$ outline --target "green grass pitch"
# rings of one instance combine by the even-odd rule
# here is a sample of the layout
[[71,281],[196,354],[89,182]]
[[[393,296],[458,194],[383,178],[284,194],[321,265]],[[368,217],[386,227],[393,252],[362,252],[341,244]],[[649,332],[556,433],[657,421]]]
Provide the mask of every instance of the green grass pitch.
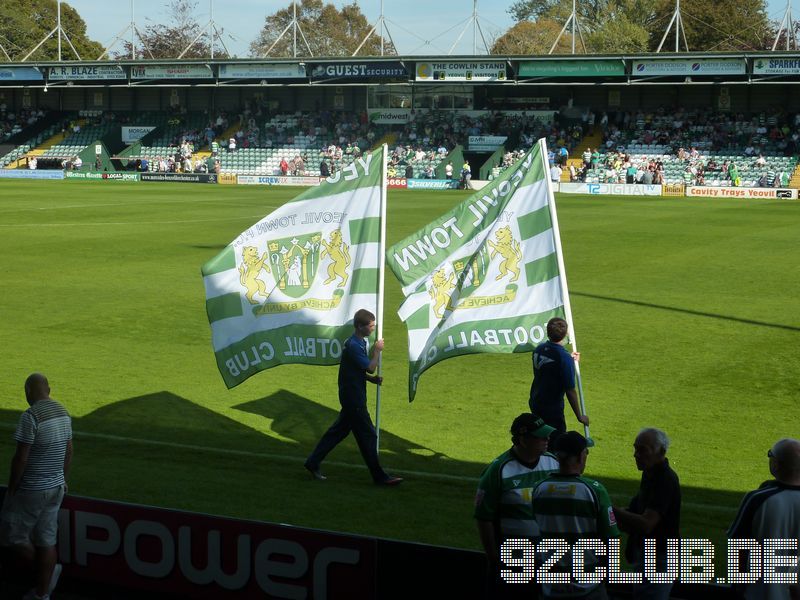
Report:
[[[6,477],[13,449],[12,430],[25,403],[21,384],[32,370],[48,374],[55,398],[65,403],[74,417],[76,456],[69,489],[76,494],[467,548],[479,547],[471,514],[475,483],[485,464],[509,446],[508,426],[515,415],[526,410],[531,374],[530,355],[476,355],[443,362],[423,375],[416,402],[408,404],[406,333],[395,312],[402,298],[397,282],[387,273],[381,457],[387,469],[408,478],[398,490],[373,487],[352,438],[338,447],[323,466],[330,479],[322,484],[308,479],[301,463],[338,411],[335,367],[284,366],[257,375],[234,390],[226,391],[213,359],[199,267],[250,225],[299,191],[295,189],[165,184],[0,181],[0,308],[4,356],[0,390],[0,477]],[[576,196],[560,195],[558,209],[592,435],[597,443],[589,458],[587,474],[603,481],[617,503],[624,503],[639,483],[630,445],[641,426],[662,426],[673,439],[669,456],[683,484],[683,536],[712,538],[719,548],[743,492],[768,478],[766,451],[777,438],[798,435],[800,311],[799,204],[795,202]],[[400,192],[388,194],[388,244],[417,230],[466,196],[463,192]]]

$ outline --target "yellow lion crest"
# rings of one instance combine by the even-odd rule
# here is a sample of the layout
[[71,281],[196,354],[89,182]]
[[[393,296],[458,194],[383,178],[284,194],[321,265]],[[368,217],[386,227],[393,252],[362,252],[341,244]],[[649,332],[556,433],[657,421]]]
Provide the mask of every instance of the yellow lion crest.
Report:
[[246,298],[252,304],[258,304],[258,301],[254,299],[255,294],[259,293],[266,298],[270,297],[265,283],[257,277],[263,269],[270,273],[270,268],[268,262],[268,255],[266,251],[260,259],[257,248],[253,246],[247,246],[243,248],[242,258],[242,262],[239,266],[240,278],[240,284],[247,289]]
[[330,240],[326,242],[323,237],[320,241],[324,248],[320,254],[320,258],[324,258],[326,254],[330,257],[331,261],[327,269],[328,277],[323,284],[328,284],[338,277],[342,279],[337,287],[341,288],[345,286],[349,277],[346,270],[351,263],[348,245],[343,242],[342,234],[340,230],[334,230],[330,235]]
[[434,314],[437,318],[442,318],[450,300],[451,290],[455,288],[454,282],[454,272],[447,276],[444,269],[439,269],[433,275],[431,279],[431,286],[428,290],[432,300],[434,300],[433,310]]
[[498,280],[513,272],[513,277],[508,281],[513,282],[517,281],[520,274],[519,263],[522,257],[519,243],[513,237],[510,227],[506,226],[497,230],[495,234],[497,241],[496,243],[491,240],[487,241],[492,250],[490,258],[494,258],[499,253],[503,259],[499,265],[500,273],[495,279]]

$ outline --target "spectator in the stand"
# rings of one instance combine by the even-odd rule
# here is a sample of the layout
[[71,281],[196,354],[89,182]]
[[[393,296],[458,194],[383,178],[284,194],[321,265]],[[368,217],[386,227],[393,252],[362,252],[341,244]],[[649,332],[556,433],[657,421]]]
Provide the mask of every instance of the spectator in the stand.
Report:
[[320,176],[326,178],[330,176],[330,170],[328,164],[325,159],[322,159],[319,169],[320,171]]
[[405,169],[405,178],[410,179],[414,177],[414,170],[412,165],[408,164]]
[[593,155],[590,147],[587,147],[582,156],[584,164],[584,169],[589,169],[591,166],[592,157]]
[[281,157],[280,163],[279,166],[281,175],[284,176],[288,175],[289,167],[288,163],[285,158],[286,157]]
[[235,152],[237,147],[237,142],[235,137],[231,137],[229,140],[228,145],[228,152]]

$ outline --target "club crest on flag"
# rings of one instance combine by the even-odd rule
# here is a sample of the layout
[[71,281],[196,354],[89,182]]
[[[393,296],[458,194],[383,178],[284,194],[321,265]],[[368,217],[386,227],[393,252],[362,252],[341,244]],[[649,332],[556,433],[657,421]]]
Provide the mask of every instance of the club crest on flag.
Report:
[[318,232],[296,235],[289,238],[270,240],[268,244],[271,271],[275,286],[286,295],[295,298],[299,298],[305,295],[313,282],[319,268],[320,240],[322,235]]

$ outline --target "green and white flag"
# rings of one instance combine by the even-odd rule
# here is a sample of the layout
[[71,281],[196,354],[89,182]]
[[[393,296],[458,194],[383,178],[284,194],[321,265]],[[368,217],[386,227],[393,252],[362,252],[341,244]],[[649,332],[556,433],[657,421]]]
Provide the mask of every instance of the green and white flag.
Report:
[[388,266],[400,281],[406,298],[399,310],[399,316],[407,324],[409,340],[409,401],[415,397],[420,375],[433,365],[446,359],[465,354],[527,352],[546,339],[546,322],[554,316],[565,317],[569,309],[565,285],[553,196],[549,181],[544,140],[540,140],[525,157],[500,177],[435,221],[387,250]]
[[380,243],[382,207],[385,189],[381,181],[386,152],[382,149],[364,156],[270,214],[241,234],[218,255],[202,267],[206,294],[206,308],[212,331],[212,342],[218,367],[229,389],[258,372],[282,364],[298,363],[320,365],[339,364],[343,343],[352,333],[352,316],[361,307],[377,314],[379,273],[382,250]]

